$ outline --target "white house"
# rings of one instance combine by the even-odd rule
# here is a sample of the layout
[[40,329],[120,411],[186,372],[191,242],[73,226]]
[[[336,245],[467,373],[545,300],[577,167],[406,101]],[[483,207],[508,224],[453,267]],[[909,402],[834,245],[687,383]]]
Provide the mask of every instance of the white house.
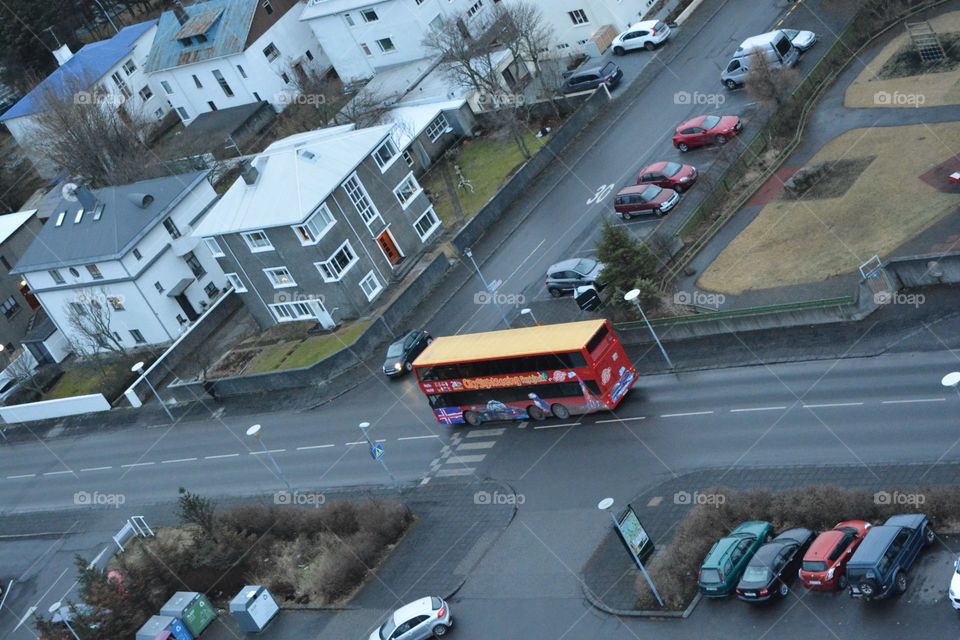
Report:
[[72,342],[83,342],[83,338],[71,325],[71,317],[89,313],[89,305],[100,305],[109,324],[109,332],[124,347],[171,342],[220,295],[227,280],[205,244],[190,234],[218,199],[205,171],[92,190],[68,187],[37,236],[11,272],[23,277],[53,323]]
[[144,71],[148,55],[157,32],[157,20],[152,20],[126,27],[112,38],[86,45],[75,54],[65,45],[54,52],[60,66],[0,117],[14,138],[43,176],[50,177],[56,170],[35,153],[31,138],[35,134],[36,120],[50,98],[80,101],[99,100],[116,107],[131,121],[153,121],[162,119],[171,107]]
[[188,123],[201,113],[266,100],[281,111],[298,91],[298,78],[308,73],[322,73],[330,69],[329,61],[313,35],[313,31],[298,19],[304,4],[289,0],[208,0],[184,7],[178,3],[174,10],[165,12],[159,20],[158,32],[147,63],[147,70],[184,122]]

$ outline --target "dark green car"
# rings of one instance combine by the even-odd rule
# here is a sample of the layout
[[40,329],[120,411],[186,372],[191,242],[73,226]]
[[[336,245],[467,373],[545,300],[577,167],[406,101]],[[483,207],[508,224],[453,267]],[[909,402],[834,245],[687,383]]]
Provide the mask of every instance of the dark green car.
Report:
[[725,597],[734,591],[747,565],[760,546],[773,537],[773,525],[764,521],[749,521],[740,524],[729,535],[717,541],[708,553],[700,569],[699,590],[706,597]]

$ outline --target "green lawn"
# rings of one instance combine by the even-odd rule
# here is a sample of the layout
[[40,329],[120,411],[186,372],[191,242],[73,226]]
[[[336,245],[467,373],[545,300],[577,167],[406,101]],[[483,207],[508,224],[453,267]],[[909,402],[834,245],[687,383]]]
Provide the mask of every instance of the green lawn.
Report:
[[332,334],[309,337],[303,341],[286,342],[264,348],[254,359],[246,371],[247,375],[272,371],[307,367],[353,344],[371,323],[368,321],[355,323]]
[[83,364],[67,369],[43,399],[50,400],[90,394],[101,393],[110,401],[115,400],[134,380],[137,376],[129,370],[132,362],[129,356],[118,362],[104,365],[105,377],[99,368],[91,364]]
[[[473,191],[458,188],[457,195],[466,219],[471,220],[497,192],[509,176],[526,161],[516,143],[511,139],[501,139],[486,136],[473,140],[464,140],[458,159],[464,175],[473,187]],[[447,166],[454,184],[458,182],[455,171],[446,159],[441,159],[422,179],[423,185],[434,195],[436,212],[446,227],[450,227],[455,220],[454,208],[441,173],[441,165]],[[537,139],[534,132],[528,132],[525,137],[528,148],[534,154],[544,146],[546,138]]]

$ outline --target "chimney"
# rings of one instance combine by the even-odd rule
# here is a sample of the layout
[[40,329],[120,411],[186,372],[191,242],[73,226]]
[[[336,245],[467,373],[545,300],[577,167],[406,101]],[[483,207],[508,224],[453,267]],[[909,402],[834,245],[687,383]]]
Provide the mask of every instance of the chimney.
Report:
[[178,22],[181,26],[185,25],[189,20],[189,16],[182,4],[180,0],[174,0],[174,6],[173,10]]
[[85,211],[93,211],[99,202],[94,194],[86,187],[81,185],[76,188],[74,194]]
[[67,44],[64,44],[52,52],[59,65],[62,66],[68,62],[74,55],[70,48]]
[[127,197],[137,208],[145,209],[150,206],[154,200],[153,195],[142,193],[130,193]]
[[241,176],[246,184],[250,186],[254,185],[256,183],[259,176],[259,172],[257,168],[251,164],[245,164],[241,172]]

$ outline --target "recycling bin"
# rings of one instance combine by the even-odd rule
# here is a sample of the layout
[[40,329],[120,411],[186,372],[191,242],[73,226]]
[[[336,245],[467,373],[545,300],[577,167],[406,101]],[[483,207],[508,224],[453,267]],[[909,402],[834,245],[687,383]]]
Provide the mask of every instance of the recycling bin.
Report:
[[217,613],[204,594],[197,592],[176,592],[163,606],[160,611],[160,615],[168,615],[180,620],[195,639],[216,619]]
[[241,631],[249,633],[258,633],[263,631],[280,609],[269,592],[264,586],[247,585],[231,600],[229,609],[231,614]]

